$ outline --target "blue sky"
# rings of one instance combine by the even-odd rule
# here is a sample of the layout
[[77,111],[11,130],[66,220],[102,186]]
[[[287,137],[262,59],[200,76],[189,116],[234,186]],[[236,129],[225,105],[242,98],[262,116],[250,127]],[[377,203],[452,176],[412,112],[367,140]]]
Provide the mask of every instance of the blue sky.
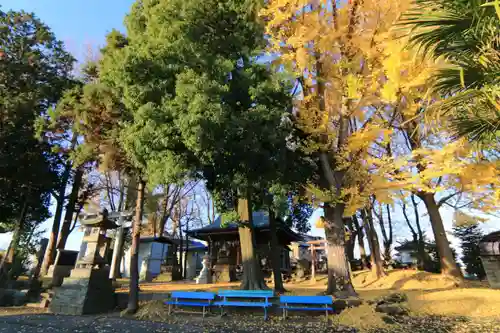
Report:
[[85,1],[73,0],[0,0],[0,5],[3,11],[11,9],[18,10],[24,10],[28,12],[34,12],[44,23],[48,25],[60,40],[64,41],[68,49],[76,58],[80,60],[84,59],[86,50],[89,45],[95,46],[103,45],[105,39],[105,35],[114,28],[124,31],[123,22],[125,15],[129,10],[134,0],[89,0]]

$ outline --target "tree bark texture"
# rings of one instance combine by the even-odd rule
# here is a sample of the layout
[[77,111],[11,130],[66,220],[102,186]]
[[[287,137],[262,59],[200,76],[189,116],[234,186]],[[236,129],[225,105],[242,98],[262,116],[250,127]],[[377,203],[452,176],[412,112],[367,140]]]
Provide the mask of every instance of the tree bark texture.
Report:
[[255,251],[255,243],[251,204],[248,194],[247,199],[238,199],[238,211],[241,222],[245,224],[245,225],[238,228],[240,240],[240,245],[242,258],[243,272],[243,276],[241,286],[240,286],[242,290],[265,290],[269,289],[265,283],[259,261]]
[[64,249],[69,235],[70,235],[72,222],[76,204],[78,199],[79,191],[82,184],[84,169],[81,167],[76,170],[72,190],[68,202],[62,226],[59,235],[57,243],[57,249]]
[[450,276],[461,279],[463,278],[462,274],[456,263],[450,246],[439,210],[439,208],[435,200],[433,193],[423,192],[418,194],[426,206],[429,216],[433,231],[441,266],[441,274]]
[[350,271],[345,249],[345,233],[343,217],[344,208],[344,204],[336,204],[333,206],[326,204],[324,205],[325,225],[325,232],[327,243],[328,278],[327,290],[326,294],[333,294],[337,292],[342,292],[348,295],[357,295],[351,281]]
[[134,313],[138,310],[139,288],[139,264],[138,259],[140,240],[141,227],[143,211],[144,201],[145,182],[141,179],[138,183],[135,214],[132,231],[132,242],[130,250],[131,253],[130,266],[129,296],[127,309],[127,313]]
[[270,235],[271,233],[270,246],[271,262],[273,271],[274,283],[274,290],[277,292],[282,293],[286,291],[284,287],[283,282],[281,271],[281,251],[278,245],[278,238],[277,233],[276,218],[273,210],[269,208]]

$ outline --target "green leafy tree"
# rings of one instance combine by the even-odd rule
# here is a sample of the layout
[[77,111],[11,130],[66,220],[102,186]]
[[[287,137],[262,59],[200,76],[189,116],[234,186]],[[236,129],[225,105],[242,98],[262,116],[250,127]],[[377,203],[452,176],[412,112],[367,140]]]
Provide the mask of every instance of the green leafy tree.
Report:
[[[210,190],[218,200],[221,211],[239,212],[240,232],[244,262],[244,276],[242,287],[246,289],[266,289],[254,248],[255,243],[251,210],[264,206],[264,190],[281,177],[279,170],[287,165],[288,156],[280,153],[286,146],[286,138],[290,134],[285,115],[291,108],[290,88],[284,80],[258,61],[258,55],[265,42],[262,26],[256,15],[257,1],[169,1],[141,1],[136,3],[126,21],[127,38],[119,52],[103,57],[100,70],[102,81],[118,91],[128,116],[124,123],[120,141],[133,166],[143,171],[150,186],[169,184],[187,178],[204,178]],[[116,37],[115,42],[125,41]]]

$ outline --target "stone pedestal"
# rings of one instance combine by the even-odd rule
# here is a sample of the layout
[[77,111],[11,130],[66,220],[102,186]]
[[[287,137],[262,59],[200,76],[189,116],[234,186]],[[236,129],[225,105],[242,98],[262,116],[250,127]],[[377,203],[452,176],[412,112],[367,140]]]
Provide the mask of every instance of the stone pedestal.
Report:
[[227,264],[221,264],[217,263],[213,268],[213,272],[212,279],[213,283],[217,283],[232,282],[236,281],[236,276],[235,267],[231,265]]
[[205,284],[212,283],[212,278],[210,270],[210,257],[209,255],[205,255],[202,262],[203,266],[203,267],[199,275],[196,279],[196,283],[199,284]]
[[60,314],[75,315],[102,313],[110,311],[115,307],[115,296],[112,282],[109,278],[110,271],[108,266],[98,268],[86,267],[73,269],[69,278],[64,279],[63,285],[54,289],[54,297],[50,305],[50,310],[54,313]]

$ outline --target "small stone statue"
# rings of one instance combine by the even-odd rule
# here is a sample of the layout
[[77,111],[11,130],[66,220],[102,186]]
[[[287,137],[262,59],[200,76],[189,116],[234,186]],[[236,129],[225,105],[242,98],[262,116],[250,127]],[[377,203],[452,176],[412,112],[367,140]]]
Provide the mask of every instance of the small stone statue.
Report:
[[203,267],[199,275],[196,279],[196,283],[199,284],[206,284],[211,283],[211,280],[210,257],[207,253],[203,258],[202,263]]

